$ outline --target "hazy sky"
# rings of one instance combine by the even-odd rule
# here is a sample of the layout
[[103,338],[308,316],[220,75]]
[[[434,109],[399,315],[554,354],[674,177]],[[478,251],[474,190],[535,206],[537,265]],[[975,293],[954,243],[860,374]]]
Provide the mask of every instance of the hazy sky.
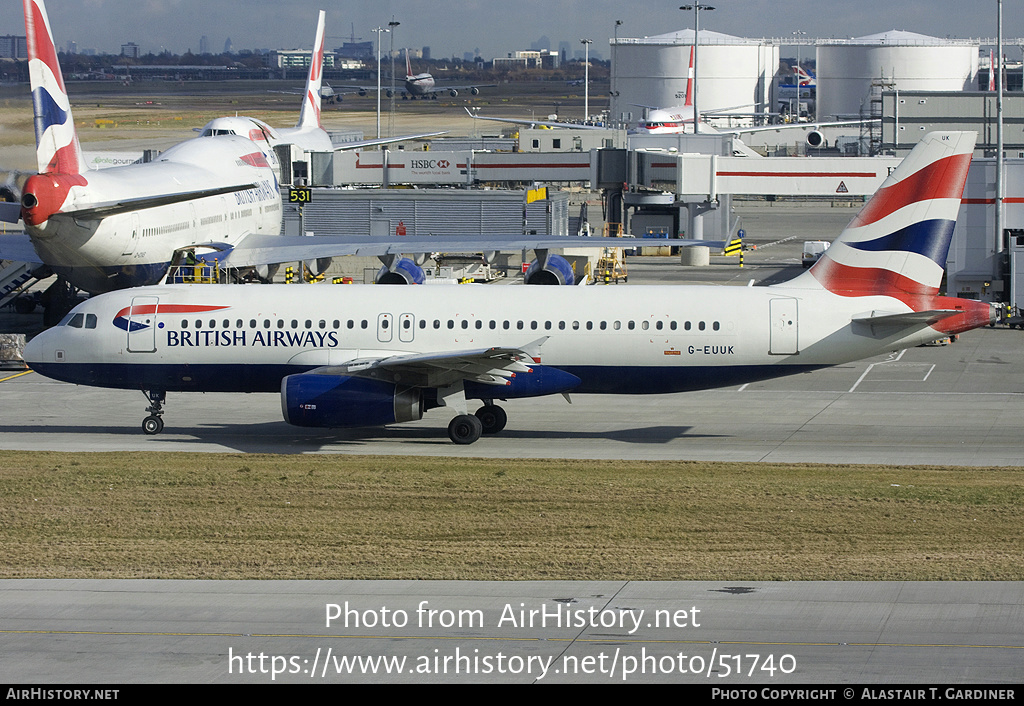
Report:
[[[353,32],[367,42],[375,37],[372,29],[394,19],[399,21],[394,46],[430,47],[434,58],[458,56],[478,48],[485,60],[529,47],[542,36],[548,37],[554,50],[562,40],[578,48],[581,37],[594,39],[592,50],[608,58],[608,39],[614,35],[616,20],[622,20],[619,37],[641,37],[692,27],[693,13],[678,10],[680,2],[585,0],[449,0],[441,3],[424,0],[380,0],[329,4],[327,16],[328,48],[337,46]],[[208,35],[211,49],[219,52],[229,36],[236,50],[250,48],[311,48],[317,12],[327,3],[298,0],[48,0],[47,9],[58,46],[62,48],[72,39],[81,47],[118,54],[121,44],[132,40],[146,53],[167,49],[175,53],[199,49],[200,35]],[[898,28],[938,37],[994,37],[996,33],[996,0],[968,3],[950,0],[721,0],[714,11],[701,13],[701,27],[742,37],[791,37],[797,29],[813,37],[857,37]],[[1004,0],[1004,37],[1024,37],[1024,0]],[[25,33],[20,13],[4,13],[0,35]],[[1010,58],[1020,59],[1018,48],[1008,49]]]

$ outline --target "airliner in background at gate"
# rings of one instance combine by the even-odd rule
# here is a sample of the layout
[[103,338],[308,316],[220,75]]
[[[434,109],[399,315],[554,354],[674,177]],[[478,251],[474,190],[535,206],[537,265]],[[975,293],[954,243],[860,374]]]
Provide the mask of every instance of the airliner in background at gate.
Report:
[[[142,427],[148,434],[161,431],[164,395],[170,391],[280,392],[285,421],[300,426],[338,428],[382,425],[420,419],[426,410],[444,406],[456,412],[447,430],[452,441],[465,444],[503,428],[508,418],[496,400],[574,393],[666,393],[728,386],[818,369],[914,346],[991,323],[994,315],[989,304],[939,295],[939,286],[977,134],[938,132],[928,134],[896,169],[813,267],[787,283],[766,287],[677,286],[609,287],[448,286],[412,287],[245,285],[183,285],[146,287],[100,295],[77,306],[60,325],[29,341],[23,356],[33,369],[51,378],[85,385],[144,390],[151,403]],[[482,400],[482,406],[471,415],[468,400]]]

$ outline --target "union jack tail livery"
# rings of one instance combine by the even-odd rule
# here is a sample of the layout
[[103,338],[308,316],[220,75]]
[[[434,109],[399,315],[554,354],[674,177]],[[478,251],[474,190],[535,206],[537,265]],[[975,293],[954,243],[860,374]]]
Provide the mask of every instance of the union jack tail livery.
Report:
[[24,9],[30,78],[33,100],[38,169],[40,173],[82,174],[86,167],[74,126],[69,99],[58,62],[56,49],[45,8],[41,0],[24,0]]
[[299,120],[296,127],[303,128],[309,128],[322,127],[321,118],[321,91],[323,71],[324,40],[325,30],[325,11],[321,10],[319,14],[315,43],[313,49],[303,104],[301,110]]
[[919,313],[946,313],[937,317],[944,320],[934,328],[951,331],[959,326],[957,313],[989,317],[988,305],[938,295],[947,256],[977,136],[975,132],[934,132],[927,135],[893,172],[832,245],[808,271],[788,285],[794,287],[820,287],[840,297],[884,296],[895,299]]

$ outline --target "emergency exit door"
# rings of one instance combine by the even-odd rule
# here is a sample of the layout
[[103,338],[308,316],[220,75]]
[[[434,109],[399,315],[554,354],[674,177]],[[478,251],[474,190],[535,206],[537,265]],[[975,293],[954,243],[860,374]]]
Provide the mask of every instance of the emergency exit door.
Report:
[[798,353],[798,300],[790,298],[770,299],[770,355],[792,355]]

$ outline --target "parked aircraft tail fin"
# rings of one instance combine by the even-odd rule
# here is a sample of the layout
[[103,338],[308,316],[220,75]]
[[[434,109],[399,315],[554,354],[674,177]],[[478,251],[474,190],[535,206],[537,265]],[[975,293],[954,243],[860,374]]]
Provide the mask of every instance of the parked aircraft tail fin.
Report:
[[43,0],[24,0],[24,10],[30,79],[33,101],[38,170],[42,173],[81,174],[87,169],[75,129],[68,96],[57,59],[57,53]]
[[321,93],[323,70],[325,27],[325,11],[321,10],[319,13],[317,29],[300,117],[296,127],[303,128],[321,127]]
[[686,106],[693,106],[694,77],[694,59],[695,47],[691,46],[690,50],[689,65],[684,104]]

